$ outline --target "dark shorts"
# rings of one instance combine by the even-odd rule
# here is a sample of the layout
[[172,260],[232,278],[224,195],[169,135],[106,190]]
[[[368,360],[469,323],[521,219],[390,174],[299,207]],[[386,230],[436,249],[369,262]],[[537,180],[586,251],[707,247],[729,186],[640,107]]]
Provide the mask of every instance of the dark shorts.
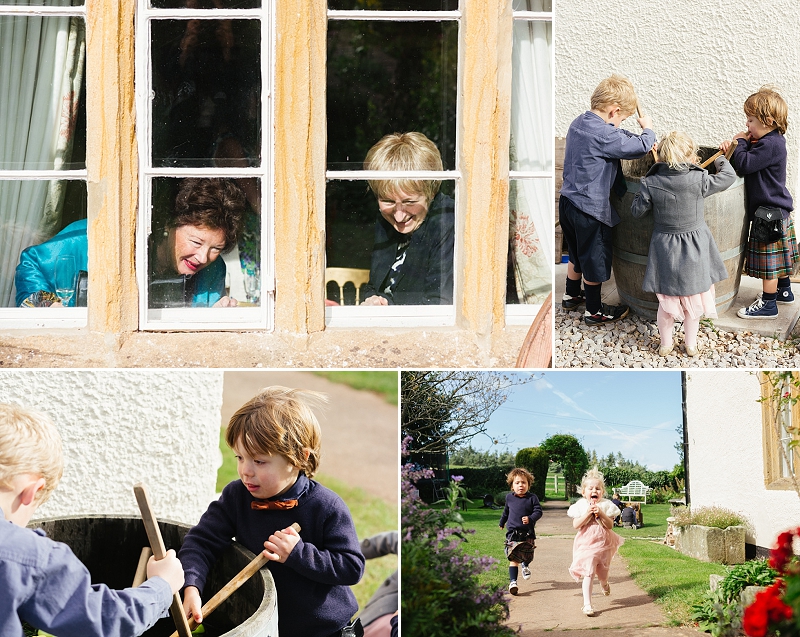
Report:
[[570,262],[574,265],[576,272],[582,273],[584,280],[595,283],[601,283],[610,279],[612,267],[612,228],[583,212],[575,206],[568,198],[561,196],[559,200],[559,218],[564,237],[567,243]]
[[793,266],[800,258],[792,219],[783,220],[784,228],[784,237],[778,241],[771,243],[758,242],[748,238],[747,250],[744,271],[750,276],[761,279],[773,279],[791,276],[793,270]]

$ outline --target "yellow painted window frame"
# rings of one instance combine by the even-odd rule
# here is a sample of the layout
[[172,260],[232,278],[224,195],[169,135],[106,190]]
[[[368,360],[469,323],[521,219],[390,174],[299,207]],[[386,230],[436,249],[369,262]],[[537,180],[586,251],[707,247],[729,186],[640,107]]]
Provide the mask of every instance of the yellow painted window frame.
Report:
[[[784,461],[779,434],[776,428],[776,420],[777,416],[775,405],[769,399],[772,393],[772,386],[767,377],[767,373],[761,372],[759,376],[762,400],[762,430],[764,479],[765,487],[769,490],[793,490],[791,477],[783,475],[782,469]],[[794,474],[796,479],[800,479],[800,445],[789,451],[793,455]],[[791,414],[792,422],[796,423],[800,422],[800,401],[791,406]],[[793,397],[800,395],[800,390],[792,385],[791,389]],[[800,375],[797,371],[792,374],[797,379]]]

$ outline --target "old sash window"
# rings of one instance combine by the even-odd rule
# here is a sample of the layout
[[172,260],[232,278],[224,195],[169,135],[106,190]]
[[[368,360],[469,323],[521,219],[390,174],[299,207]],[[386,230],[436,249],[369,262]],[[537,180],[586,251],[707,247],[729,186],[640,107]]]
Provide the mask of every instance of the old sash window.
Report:
[[513,0],[514,28],[512,59],[512,84],[509,199],[509,247],[507,273],[506,323],[530,323],[551,290],[553,269],[552,206],[554,195],[553,157],[552,0]]
[[[140,168],[137,237],[137,274],[141,329],[272,329],[274,310],[271,149],[272,3],[253,0],[139,0],[136,31],[137,52],[136,73],[137,129]],[[185,179],[230,179],[246,200],[238,241],[232,246],[217,234],[196,233],[182,244],[174,231],[176,198],[191,190]],[[237,307],[217,307],[220,297],[237,299]],[[194,222],[183,227],[201,230],[205,227]]]
[[[364,3],[356,0],[330,0],[328,13],[326,253],[326,326],[453,325],[455,315],[452,297],[459,276],[454,264],[458,247],[458,161],[456,149],[459,21],[457,0],[394,0],[371,5],[381,10],[364,10]],[[388,133],[420,133],[433,143],[441,158],[441,170],[411,166],[404,171],[364,170],[363,163],[369,149]],[[381,214],[409,218],[414,203],[424,197],[425,184],[441,183],[433,201],[429,202],[426,219],[416,230],[414,243],[379,221]],[[346,285],[343,299],[330,268],[352,269],[341,278],[369,277],[371,265],[375,264],[372,289],[389,302],[385,305],[355,307],[355,287]],[[389,192],[382,202],[369,188],[368,181],[409,180],[419,192]],[[365,300],[367,286],[360,286],[360,303]]]
[[[779,406],[771,398],[774,387],[765,374],[761,374],[762,399],[762,423],[764,459],[764,470],[765,486],[769,489],[792,489],[792,476],[800,479],[800,448],[793,442],[797,440],[796,428],[800,420],[800,401],[793,404],[789,403]],[[798,389],[790,382],[784,380],[781,390],[782,394],[798,397]]]
[[[3,0],[0,4],[0,227],[0,324],[10,328],[82,326],[86,324],[86,260],[87,244],[85,226],[87,213],[86,166],[86,104],[85,75],[86,23],[84,2],[77,0],[47,0],[34,6],[22,0]],[[56,297],[56,259],[58,255],[68,257],[58,269],[60,296]],[[76,239],[63,241],[63,235],[55,236],[66,228]],[[55,238],[55,243],[40,245]]]

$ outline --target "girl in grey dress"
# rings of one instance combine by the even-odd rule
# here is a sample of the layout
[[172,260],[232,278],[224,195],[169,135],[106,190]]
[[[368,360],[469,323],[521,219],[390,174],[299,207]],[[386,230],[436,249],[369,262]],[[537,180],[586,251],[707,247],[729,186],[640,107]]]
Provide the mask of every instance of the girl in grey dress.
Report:
[[690,356],[697,356],[697,335],[701,316],[716,318],[714,283],[728,278],[727,271],[703,215],[703,198],[726,189],[735,181],[736,175],[729,162],[723,156],[715,160],[717,174],[712,175],[698,166],[697,145],[685,133],[672,131],[658,143],[659,162],[653,165],[641,182],[641,189],[634,199],[631,210],[632,216],[639,218],[652,211],[654,218],[654,228],[649,248],[648,263],[643,283],[643,290],[655,293],[659,300],[657,320],[661,340],[659,352],[664,357],[674,350],[673,329],[675,319],[683,321],[686,353]]

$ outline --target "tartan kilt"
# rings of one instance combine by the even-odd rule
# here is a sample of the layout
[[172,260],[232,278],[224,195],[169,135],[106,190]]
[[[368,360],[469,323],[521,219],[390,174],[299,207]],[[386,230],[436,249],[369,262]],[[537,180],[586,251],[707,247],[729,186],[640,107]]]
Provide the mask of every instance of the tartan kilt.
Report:
[[528,563],[533,560],[534,555],[535,545],[533,538],[528,537],[521,541],[515,541],[511,539],[506,539],[505,544],[505,553],[508,560],[520,563]]
[[783,220],[784,228],[784,237],[778,241],[771,243],[758,242],[748,237],[747,250],[744,269],[745,274],[760,279],[772,279],[791,276],[793,270],[793,266],[800,258],[792,218]]

